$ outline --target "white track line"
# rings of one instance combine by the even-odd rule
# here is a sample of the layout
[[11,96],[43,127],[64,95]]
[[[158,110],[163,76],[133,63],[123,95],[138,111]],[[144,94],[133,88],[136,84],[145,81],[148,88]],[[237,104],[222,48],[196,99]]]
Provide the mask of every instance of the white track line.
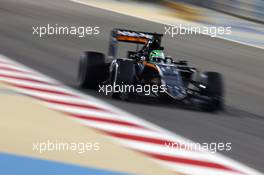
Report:
[[[81,93],[64,85],[59,82],[9,59],[1,54],[0,57],[0,61],[5,62],[6,66],[3,63],[0,67],[0,80],[10,84],[12,88],[19,92],[36,98],[46,106],[57,111],[65,113],[71,113],[70,116],[83,125],[97,129],[122,145],[128,148],[141,152],[158,162],[172,170],[182,173],[191,174],[207,174],[218,175],[234,174],[238,171],[242,174],[260,175],[261,173],[240,163],[230,159],[217,153],[213,154],[205,151],[170,150],[165,146],[165,142],[175,142],[183,144],[189,144],[191,141],[187,139],[158,126],[144,120],[138,117],[121,110],[109,104],[103,102],[93,97]],[[15,78],[6,78],[3,75],[16,75],[16,68],[27,70],[23,76],[20,71],[19,76],[22,77],[26,76],[29,80],[18,80]],[[33,81],[37,75],[41,79],[45,80],[45,84]],[[15,67],[14,74],[12,74],[12,70],[5,71],[9,64]],[[93,108],[82,106],[77,106],[85,104],[90,105]],[[81,119],[75,116],[80,115],[80,114],[85,117]],[[53,90],[55,95],[45,91]],[[71,105],[64,104],[66,99]],[[46,101],[49,100],[57,100],[55,101]],[[23,85],[23,87],[19,87],[19,85]],[[134,124],[132,126],[127,124]]]

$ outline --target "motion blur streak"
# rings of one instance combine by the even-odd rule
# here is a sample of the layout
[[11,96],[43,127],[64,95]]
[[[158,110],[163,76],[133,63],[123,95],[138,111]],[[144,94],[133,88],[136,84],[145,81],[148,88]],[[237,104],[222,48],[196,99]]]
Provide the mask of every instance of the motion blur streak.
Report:
[[[177,58],[186,58],[199,67],[218,71],[224,74],[226,86],[226,111],[215,114],[180,109],[175,106],[169,106],[119,102],[99,95],[91,91],[83,91],[95,97],[89,100],[76,98],[71,96],[57,95],[46,92],[33,91],[28,89],[15,88],[19,91],[32,96],[53,100],[98,106],[100,99],[126,110],[173,132],[184,136],[198,142],[232,141],[232,151],[222,153],[251,167],[263,171],[264,143],[263,135],[264,131],[263,109],[264,99],[263,93],[264,89],[263,83],[264,77],[263,71],[264,63],[263,57],[264,51],[219,39],[213,39],[207,36],[195,36],[189,35],[181,39],[164,38],[165,51]],[[22,63],[59,80],[70,86],[75,86],[79,53],[84,50],[92,50],[103,51],[107,50],[110,30],[117,27],[123,27],[142,31],[161,32],[165,30],[163,25],[126,16],[62,0],[48,0],[44,1],[36,0],[0,0],[1,5],[0,36],[0,47],[2,53]],[[40,39],[32,36],[32,26],[48,23],[64,23],[70,25],[99,25],[102,30],[100,35],[82,39],[71,37],[54,36]],[[59,104],[55,106],[51,103],[43,102],[54,109],[65,110],[81,115],[91,115],[99,118],[114,119],[142,125],[142,119],[131,118],[126,115],[121,116],[103,111],[83,109],[79,107],[68,108],[68,105]],[[165,166],[184,172],[194,172],[201,174],[211,174],[209,168],[200,168],[159,160],[161,164],[165,162]],[[1,70],[18,73],[26,72],[22,67],[14,68],[12,62],[12,66],[0,65]],[[91,124],[98,127],[104,126],[103,122],[93,122],[77,119],[83,123]],[[216,160],[228,166],[233,164],[219,156]],[[172,140],[168,133],[168,141],[184,141],[180,136],[176,140]],[[116,129],[117,124],[109,124],[109,129]],[[36,75],[29,75],[24,74],[19,77],[29,78]],[[156,133],[151,136],[161,139],[160,134]],[[123,142],[131,144],[131,140],[122,139]],[[168,150],[172,155],[179,152]],[[141,133],[126,129],[130,133]],[[150,131],[143,137],[150,137]],[[203,156],[204,160],[213,155]],[[7,81],[12,78],[1,77]],[[108,110],[113,107],[103,106]],[[151,127],[147,129],[158,130]],[[8,62],[5,58],[2,62]],[[242,170],[248,171],[247,167]],[[58,83],[50,80],[54,84]]]
[[[132,140],[136,142],[150,143],[157,144],[163,144],[164,148],[170,153],[169,149],[165,147],[165,142],[182,142],[175,136],[169,140],[165,139],[155,138],[155,135],[161,135],[166,138],[167,133],[161,131],[150,125],[146,122],[142,121],[140,125],[131,121],[130,122],[118,121],[118,119],[112,120],[101,118],[97,118],[96,116],[84,115],[82,116],[74,114],[69,114],[73,117],[79,120],[83,124],[94,128],[102,131],[109,136],[120,139],[128,140]],[[197,169],[204,168],[214,169],[216,175],[221,171],[231,172],[235,174],[245,174],[241,169],[246,169],[245,173],[257,174],[257,173],[241,164],[238,164],[227,159],[223,158],[219,161],[220,156],[216,155],[206,160],[200,160],[207,156],[211,153],[205,152],[202,153],[198,150],[192,153],[195,158],[190,160],[190,158],[186,159],[184,154],[180,156],[172,155],[165,155],[159,152],[164,149],[163,148],[157,149],[155,154],[147,151],[146,149],[143,153],[142,149],[138,151],[155,159],[171,162],[178,164],[182,164],[196,167]],[[62,85],[48,85],[50,81],[41,82],[31,81],[30,74],[35,75],[37,74],[45,80],[45,76],[29,70],[24,74],[25,78],[23,81],[19,80],[15,77],[7,77],[4,73],[0,74],[0,80],[5,82],[14,87],[18,91],[30,96],[35,97],[34,95],[26,93],[20,90],[26,89],[30,91],[34,91],[40,93],[45,93],[56,94],[78,98],[84,98],[77,93],[68,89]],[[100,109],[104,109],[101,111],[103,112],[105,107],[99,104],[94,107],[84,108],[78,104],[74,105],[68,106],[68,108],[76,108],[83,111],[91,111],[95,110],[100,112]],[[148,131],[143,132],[137,132],[146,128],[150,128],[152,133],[152,138],[144,136]],[[0,59],[6,62],[5,64],[0,62],[1,66],[3,67],[8,64],[9,59],[4,57],[5,56],[0,56]],[[125,146],[133,149],[138,150],[137,148],[127,142],[120,142]],[[54,101],[48,101],[44,99],[44,102],[49,104],[50,107],[59,104]],[[129,120],[130,117],[123,114],[113,109],[112,111],[118,115],[125,117]],[[16,67],[21,67],[23,66],[11,61],[9,62]],[[113,130],[117,129],[120,130],[120,128],[123,128],[122,132],[116,132]],[[196,174],[193,172],[185,171],[181,173]],[[199,159],[194,155],[199,154]],[[146,143],[143,147],[149,147]],[[37,96],[36,99],[43,100]],[[180,171],[177,169],[172,169],[175,171]],[[66,110],[60,110],[67,113]],[[61,92],[65,90],[65,93]],[[25,67],[22,69],[26,69]],[[111,128],[114,127],[115,129]]]

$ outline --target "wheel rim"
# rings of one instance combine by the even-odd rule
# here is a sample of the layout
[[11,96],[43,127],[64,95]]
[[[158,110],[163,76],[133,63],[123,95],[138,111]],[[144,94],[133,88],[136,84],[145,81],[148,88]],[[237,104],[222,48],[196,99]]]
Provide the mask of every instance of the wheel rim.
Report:
[[129,99],[129,97],[127,93],[123,92],[121,93],[119,93],[119,97],[121,100],[128,101]]

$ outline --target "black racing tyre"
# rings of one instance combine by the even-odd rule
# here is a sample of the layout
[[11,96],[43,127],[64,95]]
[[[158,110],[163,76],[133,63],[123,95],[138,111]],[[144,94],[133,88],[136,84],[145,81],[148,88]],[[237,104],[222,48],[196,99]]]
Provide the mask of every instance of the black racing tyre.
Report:
[[117,78],[116,83],[119,84],[127,84],[129,85],[134,84],[135,76],[136,72],[135,69],[135,65],[133,61],[129,60],[125,60],[120,59],[117,63],[118,63],[118,67]]
[[203,95],[205,95],[209,97],[210,99],[208,102],[202,105],[202,109],[206,111],[214,111],[219,110],[223,108],[223,101],[224,91],[223,78],[221,74],[216,72],[205,72],[204,74],[206,77],[206,88],[203,92]]
[[[111,76],[111,82],[112,86],[114,83],[117,85],[125,87],[127,85],[131,85],[133,86],[135,81],[135,77],[136,73],[135,66],[134,62],[131,60],[127,60],[119,59],[116,61],[116,65],[114,65],[113,70]],[[116,92],[112,94],[112,97],[117,99],[128,100],[130,100],[129,99],[133,93],[130,93],[126,91],[123,89],[126,92]]]
[[97,89],[99,84],[104,80],[106,75],[105,74],[105,58],[104,54],[97,52],[93,52],[85,51],[87,52],[83,52],[83,53],[80,60],[78,74],[78,86],[81,88]]

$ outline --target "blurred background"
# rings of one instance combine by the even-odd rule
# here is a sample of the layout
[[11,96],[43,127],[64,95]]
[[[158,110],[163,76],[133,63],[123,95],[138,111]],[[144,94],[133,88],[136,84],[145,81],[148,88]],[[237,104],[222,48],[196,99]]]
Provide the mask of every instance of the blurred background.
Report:
[[216,0],[152,0],[140,0],[143,1],[150,2],[163,3],[164,5],[168,5],[172,7],[179,7],[180,5],[184,6],[185,4],[189,4],[193,5],[207,8],[215,10],[221,12],[225,13],[242,18],[262,23],[264,22],[264,13],[262,9],[264,8],[264,1],[262,0],[220,0],[222,1]]
[[[76,175],[80,174],[113,175],[141,174],[152,175],[170,175],[174,171],[186,174],[222,174],[234,174],[229,170],[248,170],[247,166],[263,172],[264,142],[264,75],[263,71],[264,63],[264,26],[263,0],[138,0],[0,0],[0,62],[0,79],[4,82],[15,82],[21,87],[19,91],[10,85],[0,83],[0,106],[4,106],[0,111],[0,127],[1,131],[0,136],[0,174],[47,174],[51,174]],[[166,54],[172,56],[176,59],[185,59],[190,61],[190,65],[204,70],[221,72],[225,78],[225,110],[218,113],[206,113],[201,111],[189,110],[176,105],[165,105],[148,103],[128,103],[112,99],[91,90],[80,90],[76,85],[81,52],[88,51],[107,52],[110,32],[114,28],[123,28],[140,31],[164,33],[163,44]],[[232,152],[222,151],[220,154],[237,161],[239,166],[233,166],[225,159],[221,159],[217,156],[164,149],[163,131],[157,135],[136,129],[131,131],[129,124],[119,121],[119,119],[139,119],[140,126],[146,121],[166,130],[175,135],[200,143],[232,142]],[[71,98],[52,94],[44,89],[40,92],[35,89],[41,85],[27,81],[43,79],[38,74],[28,75],[17,72],[13,72],[11,68],[21,70],[21,67],[7,64],[8,59],[14,60],[56,80],[69,87],[85,95],[85,99],[76,99],[76,94]],[[42,154],[32,150],[32,143],[56,139],[68,142],[99,142],[103,150],[80,155],[73,152],[66,152],[55,151]],[[70,27],[100,27],[100,35],[91,35],[81,38],[76,35],[52,35],[41,37],[32,34],[32,27],[48,26],[46,24]],[[172,37],[164,32],[165,27],[178,25],[204,27],[232,27],[232,34],[213,38],[207,35],[198,35],[190,34]],[[39,103],[42,101],[27,96],[27,94],[36,94],[43,98],[47,97],[50,102]],[[263,175],[250,169],[245,172],[239,174]],[[68,110],[75,114],[74,118],[67,115],[59,110]],[[97,107],[118,110],[98,112]],[[156,163],[164,158],[165,150],[170,160],[162,160],[162,164]],[[112,135],[101,132],[107,128],[111,128]],[[122,46],[118,49],[123,53],[129,49]],[[17,80],[17,74],[28,79]],[[142,150],[149,153],[154,153],[158,155],[142,154]],[[233,168],[226,171],[220,170],[229,167]],[[213,170],[208,165],[218,166]],[[160,143],[155,145],[146,141]],[[57,87],[45,85],[52,89]],[[118,115],[121,111],[122,117]]]

